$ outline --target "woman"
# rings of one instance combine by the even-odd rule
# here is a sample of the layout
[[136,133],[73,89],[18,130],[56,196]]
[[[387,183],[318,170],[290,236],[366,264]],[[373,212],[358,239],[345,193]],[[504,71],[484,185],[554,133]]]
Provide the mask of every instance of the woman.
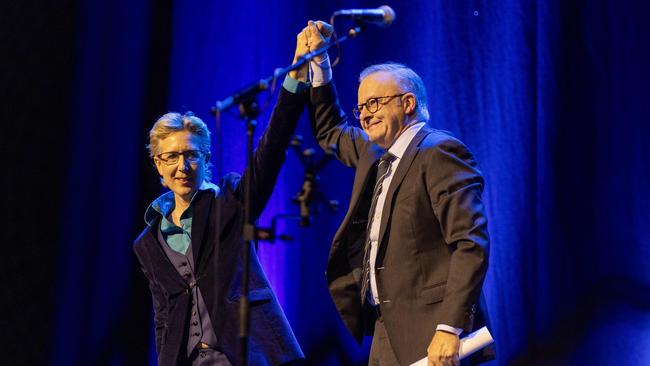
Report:
[[[145,215],[147,226],[135,242],[134,249],[149,282],[155,313],[156,346],[159,365],[239,365],[238,315],[242,265],[243,192],[243,179],[233,173],[226,175],[218,186],[210,182],[210,134],[205,123],[192,114],[168,113],[161,117],[151,129],[148,149],[163,183],[170,191],[157,198],[148,208]],[[249,365],[279,365],[293,362],[304,357],[253,250],[249,248],[251,255],[250,290],[249,295],[252,325],[249,340]],[[252,176],[252,215],[254,219],[258,217],[270,196],[278,174],[285,157],[288,144],[305,104],[305,95],[290,93],[282,89],[269,124],[256,149],[252,171],[243,172]]]

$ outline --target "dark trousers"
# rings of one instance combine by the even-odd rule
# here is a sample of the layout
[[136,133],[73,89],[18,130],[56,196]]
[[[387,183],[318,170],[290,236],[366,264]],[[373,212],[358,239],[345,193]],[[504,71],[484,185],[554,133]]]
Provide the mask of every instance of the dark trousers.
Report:
[[400,366],[391,345],[386,331],[383,318],[380,315],[375,322],[374,330],[369,357],[369,366]]
[[[383,318],[380,316],[376,318],[374,330],[371,346],[368,366],[400,366],[389,340],[384,323]],[[470,362],[469,357],[461,361],[461,366],[469,366]]]

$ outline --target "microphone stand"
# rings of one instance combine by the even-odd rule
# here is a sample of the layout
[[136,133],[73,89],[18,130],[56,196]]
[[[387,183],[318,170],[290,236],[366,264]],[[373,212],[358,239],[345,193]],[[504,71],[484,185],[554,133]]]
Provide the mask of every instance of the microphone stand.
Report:
[[298,135],[294,135],[290,145],[298,157],[305,171],[303,184],[299,192],[295,194],[292,201],[300,207],[299,224],[302,227],[310,227],[312,214],[311,212],[312,206],[315,213],[318,213],[318,206],[314,206],[317,202],[328,206],[330,210],[334,212],[338,210],[339,204],[338,200],[328,200],[324,193],[319,189],[320,183],[319,171],[335,156],[337,149],[335,145],[330,145],[325,151],[325,155],[317,161],[315,159],[316,152],[312,147],[301,151],[302,140],[302,136]]
[[[359,25],[352,29],[344,36],[320,49],[306,54],[301,57],[293,65],[276,69],[272,76],[265,78],[253,83],[227,98],[216,102],[215,106],[211,108],[211,112],[218,118],[220,113],[231,108],[235,105],[239,106],[240,116],[246,124],[247,148],[247,159],[246,178],[244,184],[244,200],[245,204],[243,234],[244,244],[243,248],[242,291],[240,298],[240,327],[239,331],[240,345],[240,365],[248,366],[248,342],[250,327],[249,281],[250,271],[250,252],[256,237],[256,228],[251,216],[251,179],[253,172],[253,161],[254,157],[253,140],[254,132],[260,112],[256,97],[260,92],[267,90],[274,80],[285,75],[291,71],[298,69],[317,56],[324,54],[331,46],[337,45],[362,33],[363,27]],[[215,268],[217,263],[213,260]]]

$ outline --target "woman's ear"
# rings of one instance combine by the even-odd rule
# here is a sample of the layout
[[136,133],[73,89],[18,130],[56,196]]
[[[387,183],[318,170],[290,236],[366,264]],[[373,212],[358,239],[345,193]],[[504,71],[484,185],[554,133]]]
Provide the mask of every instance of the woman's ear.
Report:
[[162,173],[161,169],[162,169],[161,165],[161,161],[158,158],[154,157],[153,160],[154,166],[155,166],[158,173],[162,178]]
[[162,171],[162,162],[158,159],[154,157],[153,162],[158,174],[160,178],[160,182],[163,187],[167,187],[165,183],[164,182]]

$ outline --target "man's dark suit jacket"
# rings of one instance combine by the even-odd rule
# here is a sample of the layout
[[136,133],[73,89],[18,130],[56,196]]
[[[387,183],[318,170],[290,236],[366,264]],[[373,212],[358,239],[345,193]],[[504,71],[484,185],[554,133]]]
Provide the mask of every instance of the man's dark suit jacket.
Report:
[[[390,183],[382,212],[376,268],[376,277],[381,310],[389,340],[401,365],[408,365],[426,356],[428,346],[438,324],[446,324],[469,332],[487,323],[487,314],[480,303],[481,290],[488,263],[488,243],[487,221],[481,198],[484,182],[473,156],[463,144],[446,133],[425,126],[416,135],[405,152]],[[349,208],[345,217],[334,237],[328,260],[326,277],[331,295],[345,325],[359,342],[365,334],[372,334],[373,319],[367,319],[368,311],[362,311],[360,295],[360,271],[367,231],[368,212],[375,181],[375,163],[384,152],[370,141],[362,130],[347,124],[345,113],[341,110],[334,84],[311,89],[309,105],[315,134],[322,148],[336,145],[338,160],[356,170]],[[478,363],[494,357],[494,349],[490,348],[473,358],[472,363]]]
[[[192,247],[198,284],[209,312],[218,340],[217,348],[225,354],[233,365],[239,365],[239,303],[241,283],[244,214],[243,209],[243,181],[250,172],[246,171],[243,178],[231,173],[225,176],[220,183],[220,192],[217,196],[209,191],[203,191],[194,203],[192,229]],[[160,216],[135,240],[134,249],[149,283],[152,294],[155,313],[155,331],[159,365],[182,365],[188,363],[185,349],[188,337],[187,327],[191,306],[191,292],[164,252],[157,238],[160,222]],[[250,279],[251,331],[249,341],[249,365],[278,365],[304,357],[254,252],[251,248],[251,268]],[[288,143],[304,108],[306,96],[294,95],[282,89],[268,126],[256,150],[252,177],[253,217],[259,216],[271,194],[279,171],[285,159]]]

